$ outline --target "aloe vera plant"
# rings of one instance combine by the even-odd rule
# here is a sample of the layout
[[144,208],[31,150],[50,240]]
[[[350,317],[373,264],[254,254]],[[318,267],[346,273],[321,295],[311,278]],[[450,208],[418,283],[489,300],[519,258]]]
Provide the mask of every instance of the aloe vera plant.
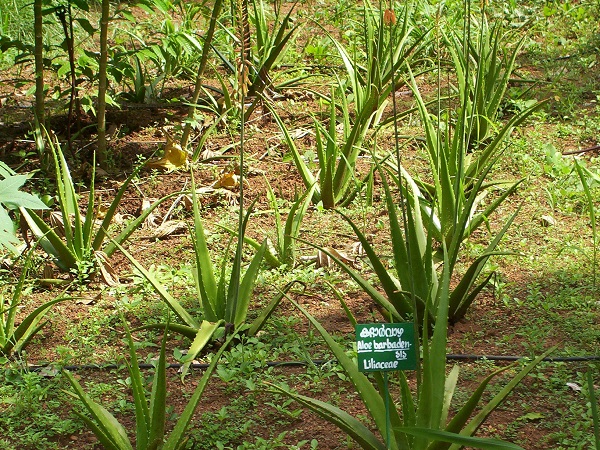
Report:
[[171,194],[157,201],[134,220],[129,223],[113,242],[107,243],[107,231],[128,186],[137,175],[142,166],[135,169],[122,185],[116,194],[99,225],[96,225],[96,218],[94,181],[95,169],[92,174],[86,214],[81,213],[78,203],[78,198],[68,165],[58,142],[54,143],[49,138],[49,147],[55,163],[58,204],[60,208],[60,221],[64,230],[62,238],[57,227],[49,225],[33,210],[26,206],[20,207],[20,211],[27,224],[45,252],[53,258],[56,264],[62,271],[74,273],[83,281],[100,269],[108,282],[111,276],[107,271],[108,260],[117,248],[116,243],[123,243],[143,222],[150,213],[163,201],[178,194]]
[[[385,104],[391,93],[400,88],[405,82],[401,74],[406,72],[407,66],[419,52],[420,47],[427,37],[427,33],[421,33],[417,36],[413,34],[414,29],[411,25],[411,10],[410,6],[405,6],[398,21],[395,14],[392,22],[384,20],[384,12],[381,7],[375,8],[371,2],[367,1],[363,3],[363,22],[361,32],[349,46],[353,47],[349,50],[338,41],[329,35],[337,50],[342,60],[347,76],[344,82],[345,86],[349,88],[358,116],[365,108],[370,115]],[[390,34],[385,29],[391,29]]]
[[[376,450],[390,449],[431,450],[453,449],[465,445],[476,448],[488,449],[523,450],[519,446],[499,440],[473,437],[487,418],[507,397],[521,381],[552,349],[539,356],[524,367],[486,404],[479,406],[483,395],[491,380],[511,367],[506,367],[495,371],[485,378],[450,421],[448,416],[459,373],[459,366],[455,365],[446,375],[446,362],[447,322],[443,319],[448,303],[449,276],[447,271],[437,301],[441,315],[434,327],[433,334],[429,337],[426,330],[422,338],[423,355],[417,375],[417,394],[412,394],[406,375],[402,372],[395,372],[400,388],[400,398],[398,402],[385,398],[383,373],[373,372],[375,384],[363,373],[358,370],[355,360],[348,356],[346,349],[333,338],[314,317],[299,305],[291,300],[321,335],[327,345],[341,365],[367,410],[368,415],[378,433],[373,432],[357,418],[328,403],[292,392],[287,388],[270,384],[272,391],[285,394],[339,428],[358,443],[363,449]],[[386,402],[389,409],[389,424],[386,415]],[[354,325],[355,321],[350,313],[349,317]]]
[[[486,177],[494,167],[506,146],[506,141],[514,129],[541,106],[541,102],[523,111],[512,118],[495,134],[493,138],[474,153],[470,153],[471,145],[471,126],[465,109],[460,110],[451,133],[444,131],[440,120],[433,118],[429,112],[413,77],[411,84],[425,131],[425,146],[429,157],[432,182],[417,180],[421,209],[430,224],[428,228],[438,242],[444,242],[449,246],[455,234],[462,230],[461,241],[468,237],[479,226],[514,192],[523,180],[509,182],[503,181],[488,181]],[[502,190],[500,195],[478,212],[477,211],[486,195],[491,188]],[[466,224],[460,224],[461,230],[456,228],[463,213],[467,213],[469,219]],[[394,166],[394,173],[402,170]]]
[[[285,265],[290,269],[294,267],[296,249],[295,242],[299,236],[301,223],[311,203],[312,198],[316,185],[310,188],[293,203],[287,215],[285,222],[282,222],[280,209],[278,205],[277,199],[269,182],[265,179],[267,187],[267,196],[271,209],[273,210],[275,222],[275,241],[273,242],[267,237],[267,247],[264,256],[265,261],[272,267],[277,268]],[[244,241],[258,251],[262,248],[262,243],[248,236],[244,236]],[[237,233],[229,227],[221,226],[226,230],[234,235]]]
[[[357,235],[385,292],[385,296],[358,274],[333,255],[329,254],[381,307],[385,317],[394,322],[413,321],[417,330],[421,330],[422,359],[417,371],[417,389],[414,395],[403,372],[396,373],[400,389],[399,402],[384,398],[384,379],[382,373],[374,373],[375,385],[357,368],[356,361],[349,357],[345,349],[301,306],[292,301],[321,335],[343,368],[365,405],[378,433],[374,433],[358,420],[335,406],[274,386],[274,390],[286,394],[344,431],[365,449],[440,449],[457,448],[462,445],[487,449],[520,449],[515,444],[472,437],[492,411],[507,397],[514,388],[551,350],[537,358],[525,367],[496,395],[476,412],[487,386],[494,377],[508,369],[503,368],[487,376],[450,421],[448,415],[459,374],[458,365],[446,374],[446,349],[449,318],[465,307],[464,303],[456,304],[456,298],[473,295],[464,289],[473,283],[481,268],[480,264],[492,255],[491,251],[475,262],[455,288],[451,290],[452,266],[449,260],[450,253],[442,243],[443,262],[439,273],[433,263],[432,239],[426,235],[417,200],[413,198],[403,204],[405,215],[405,233],[401,230],[392,194],[383,177],[390,221],[395,271],[394,275],[388,272],[383,261],[355,225],[347,219]],[[340,297],[352,325],[356,325],[356,321]],[[385,412],[387,403],[390,411],[389,424]],[[510,223],[506,223],[502,234]]]
[[[185,448],[187,431],[194,413],[201,401],[203,393],[218,362],[227,345],[223,345],[213,357],[187,404],[171,432],[167,434],[166,427],[166,365],[165,349],[168,326],[163,337],[158,361],[154,374],[150,399],[146,398],[145,380],[138,365],[135,346],[130,332],[126,325],[127,338],[129,347],[130,360],[128,365],[135,408],[136,425],[135,432],[135,448],[132,444],[133,440],[128,437],[127,430],[113,415],[89,396],[69,371],[64,372],[74,391],[70,393],[82,402],[90,417],[86,415],[76,412],[79,416],[93,432],[106,450],[149,450],[153,449],[174,450]],[[227,338],[226,344],[233,340],[234,334]]]
[[[361,189],[367,185],[370,174],[363,180],[357,180],[355,172],[358,157],[363,149],[362,144],[369,129],[378,123],[383,113],[385,104],[373,111],[377,101],[373,97],[352,122],[350,118],[350,112],[346,97],[341,95],[341,104],[339,109],[332,89],[329,105],[329,122],[326,127],[317,117],[313,118],[316,140],[316,152],[318,164],[317,172],[313,173],[300,150],[296,145],[292,136],[281,118],[274,109],[270,108],[273,115],[281,130],[297,169],[307,189],[317,186],[312,197],[314,203],[322,202],[324,208],[329,209],[346,205],[353,200]],[[342,136],[338,137],[337,127],[338,119],[343,127]]]
[[[340,213],[353,229],[363,248],[383,292],[380,292],[379,287],[370,282],[357,271],[326,249],[320,249],[331,257],[375,302],[391,321],[404,321],[415,315],[421,317],[427,313],[429,323],[435,323],[439,318],[437,301],[444,274],[436,266],[436,252],[430,230],[432,225],[422,216],[418,186],[406,171],[401,172],[406,188],[410,193],[406,198],[404,217],[396,204],[381,165],[379,168],[385,193],[387,210],[390,226],[390,240],[393,252],[393,269],[389,269],[385,259],[380,257],[361,229],[342,213]],[[479,280],[481,274],[487,261],[493,256],[504,255],[508,253],[496,251],[497,246],[517,215],[518,211],[507,219],[504,225],[487,247],[470,265],[449,293],[447,313],[447,319],[453,322],[460,319],[492,276],[490,274]],[[466,208],[461,213],[448,249],[443,242],[441,250],[445,255],[443,267],[452,276],[456,276],[455,271],[456,265],[459,260],[463,231],[468,224],[474,198],[470,198]]]
[[[223,258],[222,267],[214,268],[212,255],[208,249],[199,209],[195,185],[192,180],[192,194],[194,213],[194,227],[191,233],[194,249],[194,276],[197,298],[204,314],[200,320],[191,315],[167,289],[126,250],[118,246],[123,253],[149,282],[182,323],[170,325],[171,329],[190,338],[192,342],[184,361],[184,375],[195,357],[208,344],[215,333],[222,327],[231,328],[237,331],[248,330],[250,334],[255,334],[263,325],[293,283],[288,284],[271,302],[251,324],[245,323],[254,287],[267,247],[266,239],[253,257],[247,269],[242,275],[242,246],[237,246],[231,271],[226,270],[227,258]],[[243,218],[237,239],[243,242],[246,228],[253,206],[252,204]],[[153,325],[159,328],[166,328],[166,323]],[[215,279],[215,272],[220,275]],[[230,250],[231,242],[226,251]],[[238,289],[233,288],[237,283]]]
[[30,270],[32,250],[28,253],[21,273],[11,295],[7,298],[4,293],[0,293],[0,354],[5,355],[10,355],[14,353],[20,353],[28,344],[38,331],[42,329],[45,324],[43,321],[45,314],[56,304],[71,298],[62,295],[37,307],[30,313],[21,319],[20,323],[16,325],[17,316],[21,303],[26,280]]
[[461,36],[456,32],[444,35],[447,47],[451,55],[457,79],[457,91],[461,104],[459,114],[464,114],[468,136],[469,148],[473,149],[490,137],[494,135],[494,129],[507,88],[514,71],[516,58],[524,43],[523,37],[510,48],[501,23],[497,22],[490,26],[483,11],[481,20],[477,22],[471,19],[472,32],[467,32]]

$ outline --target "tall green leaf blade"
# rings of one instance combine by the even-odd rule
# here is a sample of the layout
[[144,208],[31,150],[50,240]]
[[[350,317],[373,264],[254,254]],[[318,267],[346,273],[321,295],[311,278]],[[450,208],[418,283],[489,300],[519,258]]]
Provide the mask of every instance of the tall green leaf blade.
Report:
[[85,423],[89,430],[91,430],[105,450],[126,450],[127,448],[122,447],[114,443],[110,436],[106,435],[103,429],[99,426],[87,416],[76,411],[75,414]]
[[[482,409],[462,430],[460,434],[465,436],[469,436],[473,435],[487,418],[505,399],[520,382],[546,357],[557,348],[553,347],[535,359],[525,367],[497,394]],[[450,450],[458,450],[457,446],[453,445]]]
[[[365,375],[359,371],[355,361],[348,357],[345,351],[310,313],[291,299],[290,300],[308,319],[321,335],[329,348],[334,354],[355,387],[373,420],[378,430],[382,433],[386,428],[385,405],[382,397]],[[390,448],[396,448],[395,442],[391,442]]]
[[130,358],[128,366],[131,383],[132,393],[134,401],[136,422],[136,447],[141,450],[148,448],[148,444],[151,426],[150,413],[146,397],[146,393],[144,385],[144,379],[140,371],[133,339],[131,333],[127,324],[122,317],[123,324],[125,328],[128,343]]
[[155,369],[149,406],[150,424],[148,439],[148,450],[152,450],[160,448],[163,442],[165,435],[166,403],[167,388],[166,387],[166,352],[165,350],[168,332],[168,322],[165,330],[161,344],[159,358]]
[[219,327],[223,324],[222,320],[213,323],[203,320],[200,327],[197,331],[193,341],[188,350],[187,354],[183,360],[183,365],[181,371],[181,378],[183,380],[188,371],[190,366],[199,354],[210,341],[212,337]]
[[[446,350],[448,322],[448,303],[450,280],[450,276],[445,246],[443,246],[444,262],[440,279],[440,287],[435,300],[437,307],[434,312],[435,323],[433,327],[433,335],[430,341],[424,335],[423,342],[423,354],[421,390],[418,402],[417,418],[416,423],[418,427],[436,429],[440,429],[443,409],[446,372],[445,373]],[[424,448],[425,442],[419,435],[416,441],[416,448]],[[426,313],[423,326],[424,333],[428,325]]]
[[268,307],[263,308],[260,314],[250,325],[246,333],[250,336],[255,336],[262,328],[280,302],[295,283],[299,283],[304,284],[297,280],[295,280],[286,284],[273,299],[267,306]]
[[14,349],[11,344],[4,347],[3,352],[10,353],[11,350],[18,352],[24,348],[31,339],[42,327],[38,325],[51,307],[60,302],[70,299],[69,297],[60,297],[43,304],[27,315],[17,327],[12,334],[12,343],[14,343]]
[[289,213],[285,223],[283,239],[281,246],[282,248],[281,258],[283,263],[293,266],[295,261],[295,239],[299,236],[301,223],[310,206],[313,195],[316,189],[316,185],[313,185],[294,203]]
[[33,234],[39,241],[41,246],[47,253],[55,258],[55,261],[61,270],[66,271],[76,266],[77,259],[75,254],[72,251],[48,225],[32,210],[28,210],[24,208],[20,208],[20,212],[22,216],[26,221]]
[[[95,250],[100,250],[106,237],[107,231],[117,211],[119,205],[124,195],[134,178],[138,176],[144,164],[139,164],[132,172],[123,183],[115,195],[109,207],[106,212],[103,220],[96,234],[92,243],[92,248]],[[120,243],[124,242],[129,236],[129,234],[120,233],[122,234],[114,240]],[[132,231],[136,229],[147,216],[146,211],[141,214],[145,217],[140,222],[139,217],[135,226]],[[112,255],[105,248],[105,252],[108,256]],[[162,198],[158,202],[164,201]]]
[[324,419],[338,427],[359,444],[363,450],[386,450],[388,447],[375,436],[364,424],[354,417],[339,408],[325,402],[288,391],[278,386],[270,384],[271,388],[275,391],[286,395],[314,412]]
[[[449,423],[445,426],[445,431],[455,434],[460,432],[477,407],[490,381],[499,374],[508,370],[511,366],[506,366],[493,372],[484,379],[470,396],[463,406],[457,412]],[[451,443],[444,441],[437,441],[430,444],[427,448],[427,450],[445,450],[450,447]]]
[[[339,211],[337,212],[349,223],[360,242],[367,257],[380,282],[382,287],[386,294],[388,299],[385,303],[390,303],[400,316],[397,318],[405,318],[412,313],[412,305],[406,301],[403,295],[399,291],[403,288],[390,275],[387,269],[364,234],[361,231],[349,218]],[[364,289],[367,282],[345,264],[340,266]],[[381,303],[381,295],[372,295],[373,287],[366,292],[383,307],[388,306]],[[333,258],[336,263],[338,258]]]
[[194,230],[193,237],[194,253],[197,273],[196,276],[197,289],[200,296],[201,304],[206,313],[213,312],[206,317],[211,321],[215,321],[222,317],[216,314],[217,309],[217,283],[214,274],[214,269],[212,263],[212,259],[208,248],[200,214],[199,205],[195,185],[194,178],[192,175],[192,196],[194,220]]
[[430,429],[418,427],[406,427],[401,429],[402,432],[416,436],[428,440],[438,440],[453,443],[457,445],[486,450],[524,450],[522,447],[508,442],[487,438],[480,438],[460,435],[441,430]]
[[237,335],[233,332],[223,344],[212,359],[202,378],[198,384],[191,397],[164,445],[161,450],[179,450],[183,448],[186,440],[186,431],[212,374],[220,359],[224,351],[229,348],[232,341]]
[[[238,241],[235,254],[231,273],[227,290],[225,306],[225,314],[224,318],[226,322],[235,324],[237,327],[236,321],[242,316],[245,318],[247,311],[247,303],[250,299],[243,296],[241,291],[242,275],[241,276],[242,266],[243,238],[245,234],[246,227],[254,206],[258,198],[257,196],[251,204],[248,209],[239,228],[237,237]],[[221,278],[223,286],[225,286],[224,273],[223,271]],[[258,265],[259,267],[262,260],[262,255],[265,255],[263,250]],[[254,279],[248,281],[253,285]],[[266,240],[263,247],[266,249]],[[255,262],[256,254],[252,261]]]
[[238,300],[232,321],[236,328],[240,326],[245,322],[255,283],[257,279],[263,258],[267,248],[267,241],[264,239],[262,246],[253,258],[241,281],[238,293]]
[[[396,310],[396,306],[383,295],[370,283],[365,279],[355,270],[342,261],[335,255],[324,248],[315,245],[298,237],[298,240],[312,246],[325,253],[357,283],[361,289],[386,311],[390,313],[393,318],[398,321],[402,321],[405,319],[405,315],[400,311]],[[366,245],[370,245],[366,239],[365,240]],[[363,247],[366,251],[366,247],[363,243]]]
[[199,328],[199,324],[175,298],[169,294],[165,287],[149,272],[128,252],[120,245],[115,243],[117,247],[129,260],[134,266],[150,283],[160,296],[177,316],[190,327]]
[[111,448],[117,450],[134,450],[128,438],[124,427],[104,408],[89,397],[83,390],[80,385],[68,371],[64,371],[63,373],[71,384],[76,394],[82,402],[94,420],[94,422],[107,440],[104,444],[107,448]]
[[[284,136],[285,141],[292,155],[292,157],[306,188],[310,188],[317,181],[305,162],[287,128],[281,118],[271,106],[267,102],[266,106],[268,107]],[[313,198],[313,203],[318,203],[321,199],[319,190],[317,189]]]

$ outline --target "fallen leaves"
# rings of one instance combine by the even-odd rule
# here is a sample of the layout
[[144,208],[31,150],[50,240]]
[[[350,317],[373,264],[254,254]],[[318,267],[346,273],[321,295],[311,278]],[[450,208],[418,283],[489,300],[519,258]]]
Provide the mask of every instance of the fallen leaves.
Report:
[[324,267],[325,268],[330,268],[335,266],[335,258],[346,264],[353,266],[355,261],[348,256],[345,252],[339,251],[333,248],[327,247],[323,250],[318,250],[316,255],[306,256],[300,258],[301,261],[307,262],[311,263],[314,262],[316,268]]
[[186,167],[188,163],[188,153],[184,150],[181,147],[169,134],[165,132],[167,138],[163,157],[154,161],[149,161],[146,165],[147,168],[162,169],[170,172],[182,167]]

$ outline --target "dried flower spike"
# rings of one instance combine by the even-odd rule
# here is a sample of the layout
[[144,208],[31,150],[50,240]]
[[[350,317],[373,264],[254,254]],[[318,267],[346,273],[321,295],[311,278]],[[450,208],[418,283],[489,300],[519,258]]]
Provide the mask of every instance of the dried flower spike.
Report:
[[386,9],[384,12],[383,21],[384,25],[388,26],[392,26],[396,24],[397,21],[395,13],[392,9]]

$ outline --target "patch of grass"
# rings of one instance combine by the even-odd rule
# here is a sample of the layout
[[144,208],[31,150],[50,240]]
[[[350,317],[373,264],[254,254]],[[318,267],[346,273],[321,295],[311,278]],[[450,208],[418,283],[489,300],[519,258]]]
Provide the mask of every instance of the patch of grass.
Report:
[[0,411],[0,426],[2,433],[0,440],[0,449],[6,450],[18,448],[47,450],[65,448],[59,438],[78,433],[82,428],[82,423],[68,413],[64,406],[70,403],[67,396],[60,389],[65,386],[60,377],[52,378],[44,378],[40,374],[7,368],[0,373]]

